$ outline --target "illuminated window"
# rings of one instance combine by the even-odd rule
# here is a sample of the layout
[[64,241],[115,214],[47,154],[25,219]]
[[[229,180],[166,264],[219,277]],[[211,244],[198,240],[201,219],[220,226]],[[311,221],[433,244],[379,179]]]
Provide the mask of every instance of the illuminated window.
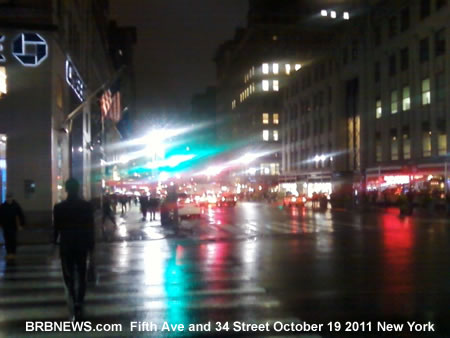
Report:
[[278,137],[278,130],[274,130],[273,133],[273,139],[274,141],[278,141],[279,140]]
[[348,12],[344,12],[343,15],[343,19],[345,20],[349,20],[349,13]]
[[279,175],[280,173],[279,167],[279,163],[270,163],[270,174],[273,175]]
[[278,113],[274,113],[273,116],[273,124],[279,124],[279,115]]
[[330,17],[334,19],[335,17],[336,19],[336,12],[334,11],[330,11]]
[[278,74],[279,72],[279,64],[277,63],[273,63],[272,70],[273,70],[273,74]]
[[252,85],[251,84],[253,92],[255,92],[255,85],[253,82]]
[[291,70],[291,65],[290,64],[286,64],[285,67],[285,71],[287,75],[289,75]]
[[326,16],[328,15],[327,10],[321,10],[321,16],[327,17]]
[[262,87],[263,91],[268,91],[269,89],[269,81],[267,80],[263,80],[262,83]]
[[273,90],[275,91],[279,91],[279,81],[277,80],[273,80]]
[[376,117],[377,119],[381,118],[382,114],[382,108],[381,99],[378,98],[376,101]]
[[398,99],[397,90],[395,90],[391,92],[391,112],[392,114],[396,114],[398,111]]
[[430,104],[431,100],[430,85],[430,80],[429,78],[422,80],[422,105],[426,105]]
[[446,156],[447,154],[447,134],[445,133],[440,133],[438,136],[438,155],[441,156]]
[[263,135],[263,140],[266,141],[270,140],[269,139],[269,130],[263,130],[262,137]]
[[4,94],[7,94],[7,80],[6,69],[4,66],[0,66],[0,96]]
[[405,111],[409,110],[410,108],[411,101],[410,100],[410,87],[408,86],[404,86],[402,92],[402,110]]
[[263,113],[262,116],[262,123],[265,124],[269,124],[269,114],[267,113]]
[[267,63],[263,63],[262,66],[262,70],[263,74],[268,74],[269,72],[269,64]]
[[236,100],[233,100],[232,103],[232,109],[235,109],[236,107]]
[[255,74],[255,68],[253,65],[251,71],[252,76],[256,75]]
[[295,64],[295,71],[297,71],[301,68],[301,64]]

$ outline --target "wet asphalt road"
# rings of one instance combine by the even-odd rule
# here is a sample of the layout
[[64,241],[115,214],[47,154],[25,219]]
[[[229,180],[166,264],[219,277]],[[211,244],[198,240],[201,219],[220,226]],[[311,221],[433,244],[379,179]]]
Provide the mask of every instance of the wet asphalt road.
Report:
[[[199,220],[183,220],[179,232],[161,227],[159,221],[141,221],[136,207],[118,219],[118,230],[110,235],[110,242],[101,242],[97,247],[97,281],[90,286],[86,301],[86,319],[95,323],[122,323],[122,332],[58,333],[65,336],[135,336],[139,334],[153,336],[196,336],[198,332],[161,333],[162,324],[166,321],[172,324],[211,323],[211,332],[205,332],[204,336],[238,335],[259,337],[280,336],[330,336],[328,322],[343,326],[335,336],[348,336],[347,328],[355,330],[354,336],[392,337],[427,336],[424,332],[410,331],[407,321],[434,324],[435,336],[450,336],[450,221],[444,219],[399,217],[394,209],[383,212],[360,213],[340,212],[315,212],[309,209],[285,209],[272,205],[256,203],[241,203],[234,208],[207,208]],[[22,246],[15,262],[6,264],[2,254],[0,262],[0,335],[25,335],[25,320],[64,320],[68,317],[59,263],[49,246]],[[289,324],[324,324],[319,332],[274,332],[274,322]],[[271,331],[236,332],[235,322],[267,324]],[[157,324],[158,332],[131,331],[130,324],[133,320]],[[378,325],[382,322],[404,324],[401,332],[382,333]],[[229,325],[229,330],[217,332],[217,322]],[[347,327],[346,322],[357,322]]]

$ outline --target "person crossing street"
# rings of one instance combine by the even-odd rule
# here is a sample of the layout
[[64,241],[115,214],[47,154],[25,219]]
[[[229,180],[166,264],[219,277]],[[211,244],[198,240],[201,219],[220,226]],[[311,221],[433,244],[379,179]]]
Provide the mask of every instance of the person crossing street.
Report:
[[6,201],[0,206],[0,225],[3,229],[3,233],[5,242],[6,252],[7,253],[6,258],[9,259],[14,259],[16,254],[17,242],[17,232],[19,227],[24,225],[25,221],[24,215],[21,206],[13,199],[13,195],[9,192],[6,197]]
[[89,256],[93,252],[95,239],[94,220],[94,213],[91,204],[79,197],[79,182],[72,178],[66,181],[65,187],[68,195],[66,200],[55,205],[54,210],[54,241],[56,244],[58,236],[60,237],[60,254],[63,276],[69,298],[69,307],[72,314],[72,319],[76,321],[81,319],[83,310],[83,304],[86,290],[87,272],[87,264]]

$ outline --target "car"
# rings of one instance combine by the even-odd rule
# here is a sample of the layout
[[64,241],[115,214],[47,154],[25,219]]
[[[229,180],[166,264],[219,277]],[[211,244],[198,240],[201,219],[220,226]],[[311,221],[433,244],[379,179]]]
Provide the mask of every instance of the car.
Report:
[[191,196],[184,194],[179,194],[177,203],[178,209],[178,215],[181,219],[186,218],[200,218],[202,213],[201,208],[199,204],[193,196]]
[[233,194],[225,194],[223,195],[218,197],[217,200],[217,206],[219,207],[226,206],[230,206],[234,207],[236,204],[237,200],[237,196]]
[[302,206],[306,203],[307,199],[304,195],[296,195],[288,194],[290,195],[286,195],[283,200],[283,206],[285,207]]

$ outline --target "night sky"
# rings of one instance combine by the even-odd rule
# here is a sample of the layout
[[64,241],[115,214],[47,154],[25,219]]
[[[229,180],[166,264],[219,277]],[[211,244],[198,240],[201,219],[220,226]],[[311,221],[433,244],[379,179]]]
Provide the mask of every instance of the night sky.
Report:
[[138,41],[135,51],[135,67],[137,79],[137,109],[139,113],[147,113],[158,114],[159,112],[180,113],[190,110],[190,102],[192,94],[204,91],[207,86],[215,83],[215,66],[212,60],[216,48],[224,41],[233,38],[235,27],[240,26],[245,26],[248,6],[247,0],[112,0],[111,5],[111,12],[112,18],[117,20],[120,25],[133,25],[137,27]]

